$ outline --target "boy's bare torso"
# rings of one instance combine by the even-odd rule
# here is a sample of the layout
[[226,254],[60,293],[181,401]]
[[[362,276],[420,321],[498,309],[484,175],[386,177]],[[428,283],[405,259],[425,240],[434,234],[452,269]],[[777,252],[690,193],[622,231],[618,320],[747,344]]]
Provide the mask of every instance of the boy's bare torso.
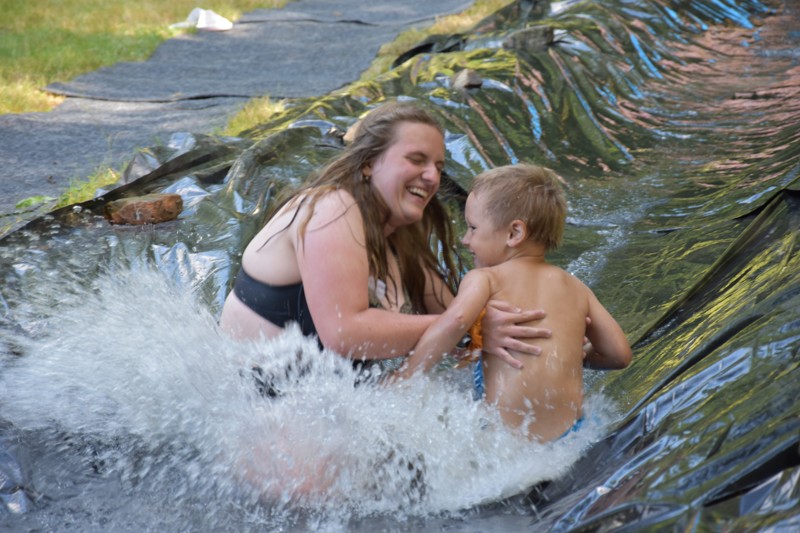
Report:
[[544,309],[548,316],[536,326],[549,328],[553,332],[551,338],[530,341],[543,349],[540,356],[519,356],[525,362],[522,370],[515,369],[497,358],[489,357],[483,358],[487,402],[497,406],[505,422],[545,441],[553,440],[565,433],[582,414],[583,382],[583,342],[589,303],[585,286],[571,275],[559,268],[545,263],[524,259],[509,261],[484,270],[490,278],[492,299],[504,300],[517,307],[525,309]]

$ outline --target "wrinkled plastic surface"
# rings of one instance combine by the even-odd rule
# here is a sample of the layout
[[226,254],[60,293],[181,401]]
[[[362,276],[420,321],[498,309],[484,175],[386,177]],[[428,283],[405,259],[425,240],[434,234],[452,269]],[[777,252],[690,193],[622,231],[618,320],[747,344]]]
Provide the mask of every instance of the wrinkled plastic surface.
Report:
[[[180,192],[187,210],[178,220],[144,230],[112,227],[101,218],[102,200],[67,208],[31,223],[2,241],[3,328],[15,328],[14,314],[36,291],[37,279],[66,270],[88,279],[113,266],[149,261],[198,290],[210,309],[219,310],[245,244],[264,221],[269,204],[283,187],[295,185],[341,149],[341,135],[365,110],[389,98],[412,99],[434,112],[447,127],[448,175],[465,189],[472,175],[492,166],[524,161],[547,165],[566,178],[571,211],[564,246],[552,259],[585,280],[618,319],[634,344],[635,359],[629,370],[588,376],[593,388],[601,388],[626,412],[611,435],[591,449],[568,475],[504,503],[530,514],[530,530],[589,531],[627,527],[644,530],[797,530],[800,526],[800,259],[797,236],[800,225],[800,7],[793,3],[726,0],[559,2],[548,16],[527,18],[526,2],[514,3],[478,27],[459,51],[418,55],[373,82],[353,86],[322,99],[295,101],[283,115],[238,140],[200,139],[183,153],[163,149],[156,170],[106,195],[105,200],[148,192]],[[28,507],[10,444],[0,449],[0,497],[7,511],[22,512]],[[542,50],[508,50],[499,44],[512,31],[534,24],[554,25],[557,44]],[[450,76],[464,67],[476,70],[485,79],[482,88],[461,92],[450,87]],[[474,511],[477,518],[497,512],[491,506]]]

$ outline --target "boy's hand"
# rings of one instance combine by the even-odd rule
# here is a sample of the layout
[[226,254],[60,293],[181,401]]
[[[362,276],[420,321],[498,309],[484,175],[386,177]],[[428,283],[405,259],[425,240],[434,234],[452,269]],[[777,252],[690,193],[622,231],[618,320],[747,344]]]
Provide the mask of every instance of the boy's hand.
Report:
[[490,300],[486,307],[486,312],[481,325],[481,333],[483,337],[483,352],[497,357],[513,367],[521,370],[524,364],[512,356],[511,352],[530,355],[538,355],[542,352],[540,347],[526,343],[521,339],[549,338],[552,333],[549,329],[520,325],[531,321],[543,319],[547,314],[542,310],[522,310],[514,307],[503,301],[497,300]]

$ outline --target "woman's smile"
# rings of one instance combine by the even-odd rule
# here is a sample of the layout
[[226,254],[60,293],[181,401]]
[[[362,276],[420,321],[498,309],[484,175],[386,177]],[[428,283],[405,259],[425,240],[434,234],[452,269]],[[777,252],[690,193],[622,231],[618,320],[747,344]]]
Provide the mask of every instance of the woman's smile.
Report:
[[415,223],[422,219],[425,208],[439,188],[445,155],[444,140],[441,133],[434,127],[420,123],[403,122],[397,126],[393,143],[366,171],[371,178],[371,182],[388,207],[390,214],[386,229],[387,234],[392,232],[398,227]]

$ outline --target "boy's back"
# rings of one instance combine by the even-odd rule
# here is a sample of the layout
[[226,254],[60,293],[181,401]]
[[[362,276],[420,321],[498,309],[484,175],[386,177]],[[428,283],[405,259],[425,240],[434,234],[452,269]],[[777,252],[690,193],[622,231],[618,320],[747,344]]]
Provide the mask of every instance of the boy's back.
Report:
[[536,326],[550,329],[553,333],[549,339],[536,339],[534,343],[543,350],[540,356],[526,357],[524,368],[519,371],[495,357],[483,357],[486,401],[497,406],[505,422],[543,440],[548,441],[563,435],[582,414],[583,380],[583,341],[589,309],[589,300],[586,287],[574,277],[563,270],[538,259],[520,258],[479,270],[488,277],[491,288],[491,299],[503,300],[518,308],[544,309],[548,316]]
[[468,272],[459,286],[458,293],[442,315],[426,331],[398,375],[406,376],[420,369],[429,369],[456,345],[491,300],[500,300],[522,309],[544,309],[546,318],[535,325],[553,331],[553,337],[532,342],[542,350],[540,356],[526,356],[521,370],[487,354],[483,358],[486,400],[497,406],[505,422],[520,429],[530,437],[548,441],[563,435],[582,417],[583,338],[587,336],[593,347],[588,358],[594,368],[623,368],[630,362],[631,352],[623,331],[587,286],[561,269],[545,263],[545,253],[559,245],[566,217],[566,202],[555,175],[546,168],[528,165],[513,165],[487,171],[476,177],[465,205],[466,233],[461,242],[473,253],[477,269]]

